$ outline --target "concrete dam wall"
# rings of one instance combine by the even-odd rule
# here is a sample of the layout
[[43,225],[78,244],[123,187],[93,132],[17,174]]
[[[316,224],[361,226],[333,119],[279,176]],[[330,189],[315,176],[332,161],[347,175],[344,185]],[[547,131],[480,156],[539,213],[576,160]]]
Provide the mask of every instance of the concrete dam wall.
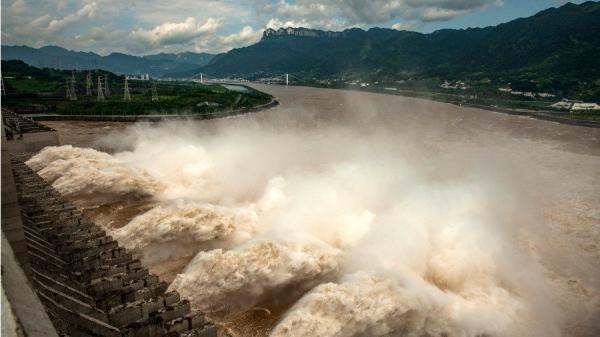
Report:
[[[20,136],[10,129],[12,140],[7,140],[3,130],[2,175],[3,217],[2,221],[3,241],[10,242],[15,257],[27,277],[27,281],[16,279],[14,270],[5,259],[4,246],[2,267],[3,287],[15,317],[16,335],[37,336],[157,336],[178,336],[201,337],[216,336],[216,328],[202,313],[192,311],[188,300],[181,298],[177,292],[166,292],[167,284],[154,275],[135,257],[98,226],[89,220],[72,204],[64,200],[60,194],[24,163],[30,156],[26,151],[33,147],[25,140],[34,139],[34,148],[41,144],[39,139],[45,139],[49,145],[56,145],[52,130],[44,130],[35,123],[10,114],[12,126],[18,125]],[[34,305],[23,304],[27,301],[41,303],[47,312],[36,322],[30,322],[27,311],[37,313],[41,311]],[[55,331],[51,331],[42,321],[48,317]],[[33,299],[25,294],[30,287],[38,298]],[[4,218],[4,214],[12,215],[11,222]],[[11,113],[3,111],[3,118]],[[35,132],[37,137],[29,137]]]

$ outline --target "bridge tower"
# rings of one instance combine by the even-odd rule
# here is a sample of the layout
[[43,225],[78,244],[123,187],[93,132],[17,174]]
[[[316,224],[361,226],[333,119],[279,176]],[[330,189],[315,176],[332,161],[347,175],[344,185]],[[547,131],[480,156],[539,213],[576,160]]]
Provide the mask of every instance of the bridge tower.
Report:
[[124,101],[129,102],[131,101],[130,93],[129,89],[127,76],[124,76]]
[[289,75],[287,72],[285,75],[285,81],[287,87],[289,83]]
[[200,83],[203,83],[203,73],[200,73]]
[[104,101],[105,99],[103,91],[102,78],[101,76],[98,76],[98,83],[97,96],[97,100],[100,101]]

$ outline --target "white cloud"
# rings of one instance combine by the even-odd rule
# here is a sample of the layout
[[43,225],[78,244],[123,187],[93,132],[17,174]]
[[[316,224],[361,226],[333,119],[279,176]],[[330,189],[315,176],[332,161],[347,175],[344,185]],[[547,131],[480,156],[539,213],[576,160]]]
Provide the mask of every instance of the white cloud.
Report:
[[53,33],[63,29],[68,26],[85,18],[89,18],[94,16],[98,5],[94,2],[87,4],[80,9],[76,12],[68,15],[60,19],[55,19],[51,20],[46,28],[47,31]]
[[265,24],[265,28],[275,29],[291,27],[299,27],[315,29],[329,30],[336,31],[345,29],[350,27],[349,26],[340,21],[332,20],[311,20],[307,19],[295,20],[287,20],[283,21],[277,18],[272,18]]
[[332,27],[348,28],[354,26],[365,26],[384,23],[401,18],[424,21],[438,21],[447,20],[457,16],[465,14],[473,10],[493,5],[499,6],[503,4],[502,0],[298,0],[294,2],[287,0],[281,0],[275,3],[262,3],[259,10],[271,16],[270,23],[276,22],[305,23],[307,27],[321,28]]
[[210,18],[203,23],[199,23],[194,17],[188,17],[185,21],[177,23],[168,22],[159,25],[150,30],[145,30],[139,29],[131,33],[130,37],[134,40],[146,43],[150,46],[161,46],[186,43],[204,34],[214,33],[223,23],[219,20]]
[[25,0],[17,0],[10,6],[10,10],[12,15],[19,15],[26,11],[27,7],[24,1]]
[[255,31],[251,26],[245,26],[240,32],[228,35],[221,38],[221,42],[222,46],[229,46],[233,47],[244,46],[252,44],[260,40],[264,30],[260,29]]
[[415,28],[416,27],[416,23],[413,21],[409,21],[411,22],[399,22],[392,25],[391,28],[395,30],[411,30]]
[[318,2],[306,2],[296,3],[292,4],[285,1],[286,0],[282,0],[277,3],[271,4],[266,5],[266,11],[274,11],[278,14],[287,17],[310,17],[327,15],[331,12],[332,8],[325,4]]
[[463,15],[469,12],[469,10],[463,9],[459,10],[455,9],[433,8],[428,8],[423,11],[421,19],[426,22],[431,21],[446,21],[458,16]]

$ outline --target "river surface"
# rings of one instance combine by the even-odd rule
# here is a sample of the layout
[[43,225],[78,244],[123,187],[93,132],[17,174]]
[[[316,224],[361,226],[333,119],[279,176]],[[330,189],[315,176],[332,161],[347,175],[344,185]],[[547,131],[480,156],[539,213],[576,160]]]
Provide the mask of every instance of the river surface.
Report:
[[[269,134],[243,155],[249,167],[236,167],[242,171],[247,170],[259,181],[281,175],[298,189],[320,181],[319,177],[329,174],[321,163],[343,162],[351,166],[355,157],[361,166],[346,176],[344,185],[362,185],[362,165],[376,168],[364,172],[379,172],[369,178],[376,186],[379,177],[395,170],[397,162],[407,163],[425,177],[428,186],[466,180],[469,186],[480,177],[494,176],[492,184],[483,179],[491,190],[510,191],[509,197],[493,198],[500,227],[507,223],[515,227],[506,237],[534,262],[513,265],[520,259],[505,258],[511,251],[490,257],[500,261],[495,268],[500,270],[510,264],[511,273],[535,273],[548,282],[548,297],[559,313],[546,315],[540,308],[537,317],[557,325],[563,336],[600,336],[600,184],[600,129],[567,125],[401,96],[317,88],[253,85],[256,89],[272,94],[281,104],[269,110],[220,120],[186,122],[198,125],[198,133],[218,133],[229,123],[253,130],[249,137],[261,134]],[[268,336],[274,326],[308,289],[301,289],[283,301],[265,297],[255,301],[252,309],[216,314],[215,319],[224,321],[221,336]],[[131,132],[132,124],[113,122],[74,122],[57,121],[44,123],[58,131],[61,143],[114,153],[129,149],[110,140]],[[127,199],[114,199],[99,207],[87,207],[87,214],[106,227],[119,228],[161,202],[152,198],[127,196]],[[154,265],[152,270],[170,282],[195,256],[185,254]],[[282,161],[300,161],[304,169],[319,173],[294,185],[299,174]],[[365,194],[373,193],[391,198],[404,192],[401,184],[392,184],[389,191],[371,191],[367,185]],[[253,185],[242,183],[249,193],[231,198],[238,200],[254,200]],[[264,160],[270,163],[272,172],[264,173],[252,162]],[[284,284],[276,288],[278,294],[295,284]],[[75,201],[85,206],[85,197],[74,196]],[[224,156],[236,154],[228,148],[223,148]],[[311,199],[301,190],[299,200]],[[347,254],[353,250],[336,243]],[[434,280],[434,284],[447,291],[451,290]],[[280,145],[288,141],[294,145],[289,148]],[[237,140],[244,149],[244,136]],[[298,145],[298,134],[306,138]],[[374,204],[383,209],[384,200]],[[355,206],[360,199],[353,198],[351,204]],[[362,327],[356,331],[372,331]],[[281,173],[272,168],[281,166]],[[320,200],[319,191],[313,198]],[[305,205],[317,209],[319,205]],[[336,149],[327,148],[334,143]]]

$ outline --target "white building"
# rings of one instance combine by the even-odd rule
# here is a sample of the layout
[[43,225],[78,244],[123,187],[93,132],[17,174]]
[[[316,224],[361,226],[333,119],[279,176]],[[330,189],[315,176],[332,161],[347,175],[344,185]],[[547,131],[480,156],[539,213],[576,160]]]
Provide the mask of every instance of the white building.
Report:
[[572,107],[571,108],[572,111],[583,111],[600,110],[600,105],[596,103],[573,103]]
[[566,100],[561,100],[563,101],[560,101],[551,105],[551,107],[558,109],[562,109],[569,110],[571,109],[574,103],[570,101]]
[[127,79],[132,80],[136,80],[149,81],[150,79],[149,75],[147,72],[146,74],[134,75],[126,75]]

